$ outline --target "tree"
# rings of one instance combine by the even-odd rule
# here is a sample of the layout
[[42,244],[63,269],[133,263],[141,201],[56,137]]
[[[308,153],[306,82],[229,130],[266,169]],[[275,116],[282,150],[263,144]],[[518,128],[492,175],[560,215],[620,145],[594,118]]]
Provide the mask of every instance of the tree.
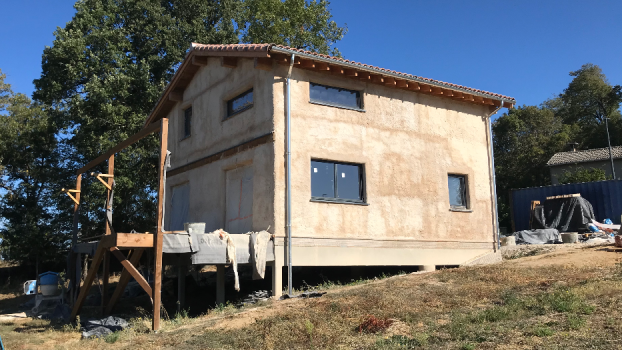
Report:
[[0,202],[0,217],[2,221],[0,228],[0,234],[3,238],[0,246],[4,257],[25,264],[32,265],[36,263],[57,260],[66,250],[67,236],[59,232],[66,232],[62,226],[62,214],[55,211],[53,205],[58,192],[54,186],[55,178],[63,173],[57,170],[59,157],[55,133],[56,128],[41,107],[32,103],[26,95],[13,93],[9,85],[4,83],[5,75],[0,72],[0,184],[2,188]]
[[550,174],[546,163],[555,153],[562,151],[564,146],[569,142],[577,131],[576,127],[563,124],[562,119],[549,108],[532,106],[524,106],[516,109],[511,109],[493,123],[493,141],[497,187],[497,192],[500,211],[500,225],[509,227],[509,191],[513,189],[545,185],[550,184]]
[[581,127],[576,137],[580,147],[584,149],[606,147],[607,141],[605,119],[608,118],[612,144],[622,144],[622,117],[619,110],[622,99],[622,89],[620,85],[612,86],[599,66],[589,63],[584,65],[577,71],[570,72],[570,76],[574,77],[565,90],[555,99],[544,103],[563,119],[563,124],[576,125]]
[[606,172],[602,169],[596,168],[591,168],[585,169],[581,168],[573,172],[569,171],[564,172],[560,177],[559,175],[558,181],[560,184],[577,183],[589,182],[598,181],[602,181],[607,180]]
[[328,8],[329,2],[324,0],[306,2],[306,0],[246,0],[243,17],[246,25],[242,38],[242,42],[261,43],[273,43],[325,54],[340,56],[339,51],[332,46],[348,32],[346,27],[341,28],[332,20],[332,16]]
[[[58,127],[57,134],[65,149],[63,164],[74,171],[122,140],[138,131],[185,55],[190,43],[221,44],[237,43],[241,40],[263,41],[267,40],[322,52],[330,52],[332,45],[346,33],[332,21],[325,1],[307,3],[300,0],[288,0],[283,4],[274,0],[82,0],[75,3],[76,14],[66,26],[56,31],[53,46],[43,50],[42,75],[35,83],[34,99],[46,107],[46,111]],[[153,231],[155,222],[157,165],[157,141],[154,135],[118,154],[115,163],[114,228],[120,232],[133,229],[139,231]],[[81,234],[88,236],[101,234],[103,227],[104,188],[92,177],[84,177],[82,183],[81,206]],[[58,210],[67,210],[72,205],[65,198],[57,203]],[[63,187],[73,187],[73,177],[67,177]],[[268,21],[271,9],[275,11],[279,20]],[[101,164],[94,171],[106,172],[105,164]]]

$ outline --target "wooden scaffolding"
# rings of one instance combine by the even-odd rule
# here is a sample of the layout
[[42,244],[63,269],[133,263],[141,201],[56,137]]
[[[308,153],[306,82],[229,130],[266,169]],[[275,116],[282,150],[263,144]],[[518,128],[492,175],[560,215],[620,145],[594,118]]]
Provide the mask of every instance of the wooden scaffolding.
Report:
[[[140,131],[112,148],[77,171],[76,188],[72,190],[63,190],[74,200],[74,213],[72,247],[69,259],[69,271],[71,290],[70,300],[74,302],[71,317],[72,322],[80,312],[99,270],[103,264],[102,303],[102,312],[109,315],[122,295],[131,278],[135,279],[138,283],[151,298],[153,308],[152,329],[157,331],[160,327],[160,318],[161,298],[163,233],[163,218],[165,171],[167,152],[168,128],[168,119],[164,118],[159,121],[146,126]],[[114,178],[114,158],[115,154],[151,134],[160,131],[159,182],[157,196],[157,220],[155,233],[118,233],[113,230],[111,223],[107,220],[105,226],[105,233],[98,242],[89,270],[81,287],[80,269],[81,261],[78,245],[78,221],[82,175],[97,165],[108,160],[108,174],[97,174],[97,178],[107,187],[106,210],[111,211],[111,196]],[[143,253],[146,249],[154,249],[154,278],[151,286],[136,268]],[[111,297],[108,298],[109,265],[111,256],[117,258],[123,267],[120,279]],[[75,294],[79,288],[79,295]]]

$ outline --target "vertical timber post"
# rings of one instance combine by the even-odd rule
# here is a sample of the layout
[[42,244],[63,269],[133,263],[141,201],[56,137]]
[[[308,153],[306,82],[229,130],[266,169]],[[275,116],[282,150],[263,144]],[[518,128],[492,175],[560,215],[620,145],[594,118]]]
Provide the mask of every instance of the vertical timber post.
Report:
[[[108,300],[109,269],[110,265],[110,253],[107,249],[104,254],[103,261],[103,276],[102,287],[101,310],[103,315],[104,311],[106,308]],[[111,191],[110,189],[107,190],[106,205],[106,215],[108,215],[108,211],[112,211],[111,195]],[[114,175],[114,154],[109,157],[108,164],[108,175]],[[110,225],[112,221],[107,219],[106,219],[105,226],[105,235],[109,235],[113,232]],[[112,188],[114,180],[112,177],[108,177],[107,182],[110,188]]]
[[74,195],[78,203],[74,203],[72,237],[72,250],[70,261],[72,268],[70,272],[71,288],[70,302],[72,306],[78,295],[77,291],[80,286],[81,276],[81,254],[75,253],[73,251],[77,244],[79,220],[79,206],[81,190],[81,182],[82,174],[78,174],[76,181],[76,188],[77,192]]
[[225,265],[221,264],[217,264],[217,281],[216,300],[216,304],[217,306],[225,303]]
[[168,118],[163,118],[161,122],[159,172],[158,203],[157,208],[157,229],[154,235],[154,243],[153,245],[155,253],[153,300],[153,318],[152,329],[155,331],[159,330],[160,326],[161,287],[162,269],[162,249],[163,245],[162,241],[163,229],[162,224],[164,192],[164,177],[165,163],[167,152],[168,130]]

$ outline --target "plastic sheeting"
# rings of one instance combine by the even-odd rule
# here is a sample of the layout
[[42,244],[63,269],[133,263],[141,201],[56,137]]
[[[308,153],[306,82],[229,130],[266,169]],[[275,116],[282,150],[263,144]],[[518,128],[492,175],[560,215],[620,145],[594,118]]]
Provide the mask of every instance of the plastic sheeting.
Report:
[[184,230],[184,223],[188,222],[187,218],[189,210],[189,196],[190,190],[189,185],[190,184],[186,183],[172,188],[171,203],[171,211],[169,225],[169,230],[174,231]]
[[594,212],[592,206],[589,201],[581,197],[572,197],[568,198],[548,199],[543,204],[536,207],[534,215],[531,229],[555,229],[561,232],[577,232],[584,229],[588,223],[591,223],[594,218]]
[[526,230],[515,232],[513,235],[515,236],[517,244],[548,244],[557,243],[561,241],[561,236],[558,230],[554,229],[538,229],[534,230]]
[[231,234],[238,234],[252,232],[253,196],[253,170],[252,166],[247,166],[227,171],[226,176],[226,216],[225,231]]

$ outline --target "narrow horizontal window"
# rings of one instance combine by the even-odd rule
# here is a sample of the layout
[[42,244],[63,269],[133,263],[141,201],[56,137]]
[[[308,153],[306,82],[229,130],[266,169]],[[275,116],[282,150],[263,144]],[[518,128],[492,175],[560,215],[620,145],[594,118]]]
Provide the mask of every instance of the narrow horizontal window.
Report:
[[243,93],[227,101],[227,118],[253,107],[253,89],[251,88]]
[[449,197],[450,207],[456,209],[468,209],[468,198],[466,176],[461,175],[457,175],[449,174],[448,179]]
[[190,107],[184,110],[184,118],[183,133],[182,138],[190,137],[191,133],[192,112],[192,107]]
[[362,109],[361,95],[360,91],[351,90],[312,83],[310,83],[310,101],[312,102],[326,104],[341,107],[356,109]]
[[312,199],[321,200],[351,202],[364,202],[364,179],[363,166],[359,164],[340,163],[327,161],[311,160],[311,195]]

